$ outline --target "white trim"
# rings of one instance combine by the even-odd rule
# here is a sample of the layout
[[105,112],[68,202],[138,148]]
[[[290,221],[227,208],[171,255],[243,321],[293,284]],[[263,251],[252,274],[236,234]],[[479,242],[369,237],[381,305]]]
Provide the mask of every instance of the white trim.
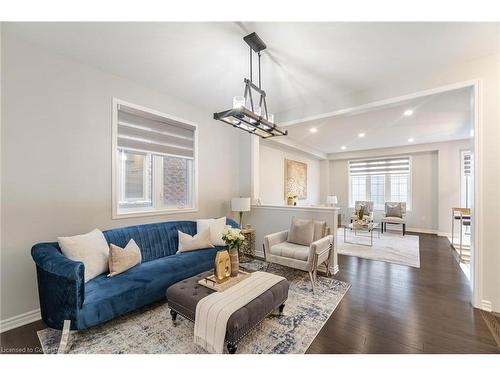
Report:
[[361,111],[363,111],[404,101],[421,97],[445,92],[457,89],[474,86],[478,83],[479,79],[475,79],[456,83],[425,90],[420,91],[413,93],[376,101],[356,106],[316,115],[306,117],[301,119],[288,121],[279,124],[283,127],[321,119]]
[[260,209],[283,210],[288,210],[316,212],[323,212],[328,211],[337,212],[341,209],[338,207],[322,207],[306,206],[302,206],[270,205],[253,205],[252,204],[251,209]]
[[418,233],[429,234],[440,235],[438,231],[438,230],[433,229],[421,228],[407,227],[406,230],[406,232],[414,232]]
[[483,300],[481,302],[481,309],[488,312],[492,312],[492,305],[491,301]]
[[473,306],[478,307],[483,299],[483,266],[482,262],[483,254],[483,249],[482,247],[484,235],[484,229],[482,224],[483,200],[482,194],[483,180],[483,169],[482,164],[484,143],[482,113],[482,80],[479,79],[473,82],[474,94],[474,151],[473,160],[474,164],[473,168],[474,184],[472,208],[471,212],[472,216],[471,229],[472,240],[471,259],[471,278],[472,302]]
[[177,208],[173,209],[165,209],[144,211],[139,212],[123,213],[118,214],[115,218],[114,216],[113,219],[132,218],[138,217],[155,216],[161,215],[178,214],[198,212],[198,208],[192,208],[180,209]]
[[[112,198],[112,220],[116,219],[136,217],[142,217],[183,213],[198,212],[198,128],[197,124],[187,120],[149,108],[124,101],[114,97],[112,99],[112,145],[111,149],[112,155],[112,166],[111,170],[112,176],[111,192]],[[184,209],[160,208],[128,213],[125,212],[119,213],[117,208],[118,204],[118,200],[116,188],[117,183],[116,178],[117,173],[116,166],[116,157],[118,148],[117,144],[118,126],[118,109],[119,105],[123,105],[132,108],[158,116],[163,118],[167,118],[177,122],[187,124],[194,127],[193,163],[194,171],[192,193],[193,194],[192,201],[193,206]],[[153,188],[153,194],[158,194],[154,190]]]
[[34,310],[30,311],[0,321],[0,333],[2,333],[21,326],[28,324],[41,319],[41,313],[39,308]]

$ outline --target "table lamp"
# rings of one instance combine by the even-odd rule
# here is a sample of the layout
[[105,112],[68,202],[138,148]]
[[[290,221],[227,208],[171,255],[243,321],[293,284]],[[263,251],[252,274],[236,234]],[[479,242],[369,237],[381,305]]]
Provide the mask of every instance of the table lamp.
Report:
[[250,198],[248,197],[240,197],[238,198],[232,198],[231,203],[231,208],[233,212],[239,212],[240,218],[239,223],[241,228],[243,228],[242,222],[242,218],[243,212],[247,212],[250,211]]
[[337,196],[332,195],[328,195],[326,198],[326,201],[327,205],[334,206],[338,204],[338,201]]

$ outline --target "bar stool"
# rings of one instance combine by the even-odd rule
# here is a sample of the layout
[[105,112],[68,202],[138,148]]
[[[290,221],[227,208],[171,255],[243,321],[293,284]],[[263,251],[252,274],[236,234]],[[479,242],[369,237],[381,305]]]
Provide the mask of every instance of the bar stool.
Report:
[[459,257],[461,262],[464,262],[463,253],[463,226],[470,227],[471,225],[471,213],[470,208],[453,207],[452,210],[452,237],[451,242],[453,247],[455,248],[454,241],[454,225],[456,220],[459,220],[460,224],[459,252]]

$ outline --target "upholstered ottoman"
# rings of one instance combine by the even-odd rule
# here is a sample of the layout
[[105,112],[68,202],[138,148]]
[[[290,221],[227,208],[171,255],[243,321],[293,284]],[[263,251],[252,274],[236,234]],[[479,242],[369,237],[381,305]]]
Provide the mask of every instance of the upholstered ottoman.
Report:
[[[277,308],[281,314],[288,296],[289,284],[288,280],[282,280],[243,307],[233,313],[229,319],[227,324],[225,340],[229,354],[235,354],[238,342],[254,328],[259,323]],[[213,274],[213,271],[209,271],[197,275],[179,282],[169,287],[166,292],[166,296],[172,319],[175,323],[178,314],[194,322],[197,304],[201,299],[216,291],[198,284],[199,280]]]

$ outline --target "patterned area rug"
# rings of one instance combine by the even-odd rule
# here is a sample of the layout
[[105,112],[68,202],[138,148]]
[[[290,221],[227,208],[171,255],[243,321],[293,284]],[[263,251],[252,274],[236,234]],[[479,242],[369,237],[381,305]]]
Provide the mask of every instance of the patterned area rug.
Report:
[[356,232],[346,229],[346,242],[344,242],[344,228],[340,228],[337,233],[338,241],[338,252],[339,254],[359,257],[374,260],[420,268],[419,249],[419,236],[409,235],[402,236],[401,232],[397,233],[385,232],[379,236],[378,230],[373,233],[373,247],[365,246],[370,244],[370,234],[365,231],[358,231]]
[[[269,271],[285,277],[290,281],[289,297],[282,315],[271,315],[262,322],[240,342],[237,353],[255,354],[264,353],[305,353],[312,342],[350,287],[348,283],[318,275],[318,284],[312,294],[308,273],[273,265]],[[69,353],[89,354],[94,353],[173,353],[180,354],[205,353],[205,351],[193,343],[193,334],[194,324],[181,316],[177,318],[177,325],[173,325],[166,302],[151,306],[82,332],[72,332]],[[37,333],[45,353],[56,353],[62,331],[47,328]],[[265,269],[265,262],[255,260],[241,266],[250,271]]]

